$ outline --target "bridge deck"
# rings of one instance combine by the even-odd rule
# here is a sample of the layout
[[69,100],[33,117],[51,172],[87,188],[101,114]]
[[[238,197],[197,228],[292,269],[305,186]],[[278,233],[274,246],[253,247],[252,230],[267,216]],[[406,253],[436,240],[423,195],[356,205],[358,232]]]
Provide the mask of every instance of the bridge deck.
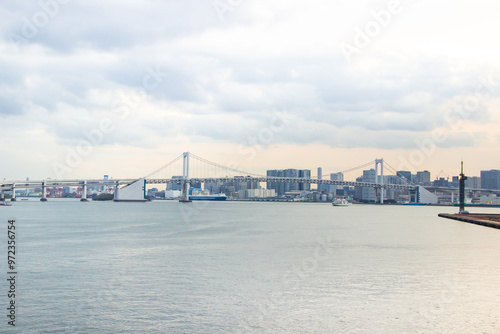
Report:
[[[212,177],[208,178],[190,178],[189,183],[205,183],[228,182],[260,182],[267,183],[271,182],[288,183],[313,184],[318,184],[342,186],[357,187],[364,187],[380,189],[393,189],[410,190],[415,189],[416,185],[388,184],[382,184],[365,182],[343,181],[336,181],[320,179],[296,178],[272,177]],[[86,182],[87,186],[109,184],[107,185],[124,184],[129,184],[137,180],[134,179],[87,180],[78,179],[80,180],[49,180],[27,181],[5,181],[0,183],[0,190],[7,191],[12,190],[13,186],[17,189],[43,187],[56,187],[79,186]],[[146,184],[160,184],[175,183],[180,184],[186,181],[183,179],[176,178],[174,179],[146,179]]]

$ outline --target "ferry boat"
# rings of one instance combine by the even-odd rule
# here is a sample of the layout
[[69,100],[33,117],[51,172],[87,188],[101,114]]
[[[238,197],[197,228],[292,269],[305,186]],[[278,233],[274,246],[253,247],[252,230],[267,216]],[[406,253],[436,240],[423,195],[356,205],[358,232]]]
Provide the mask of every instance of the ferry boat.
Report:
[[191,195],[189,196],[189,200],[194,201],[225,201],[227,198],[227,196],[222,194],[218,195]]
[[340,198],[342,199],[337,199],[334,201],[332,203],[333,206],[348,206],[351,204],[344,198]]

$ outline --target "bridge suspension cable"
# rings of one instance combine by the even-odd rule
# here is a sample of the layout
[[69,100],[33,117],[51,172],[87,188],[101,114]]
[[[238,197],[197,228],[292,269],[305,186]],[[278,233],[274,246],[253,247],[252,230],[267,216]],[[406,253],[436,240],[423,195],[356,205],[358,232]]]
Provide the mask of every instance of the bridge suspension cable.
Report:
[[396,170],[389,164],[385,161],[384,160],[384,165],[392,172],[401,180],[407,184],[413,185],[415,186],[416,184],[412,182],[412,181],[400,176]]
[[344,174],[353,171],[370,166],[373,166],[375,162],[375,160],[373,160],[369,162],[359,166],[338,172],[330,173],[325,173],[322,175],[326,175],[340,173]]
[[258,174],[248,172],[232,168],[215,163],[200,157],[191,153],[190,152],[190,156],[202,162],[210,165],[224,170],[242,174],[242,176],[246,175],[258,177],[266,177],[266,176]]
[[375,160],[373,160],[369,162],[359,166],[342,171],[339,173],[343,173],[343,174],[353,171],[366,167],[367,167],[374,164],[375,162]]
[[183,158],[183,156],[182,154],[170,162],[166,164],[154,171],[143,177],[144,178],[146,179],[160,172],[169,167],[178,161],[182,158]]

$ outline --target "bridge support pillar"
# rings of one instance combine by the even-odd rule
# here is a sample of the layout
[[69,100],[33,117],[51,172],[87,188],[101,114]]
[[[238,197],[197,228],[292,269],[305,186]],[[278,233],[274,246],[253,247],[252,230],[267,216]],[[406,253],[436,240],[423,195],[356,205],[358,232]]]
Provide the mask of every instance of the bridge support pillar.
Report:
[[116,181],[115,185],[114,194],[114,199],[120,198],[119,197],[120,181]]
[[42,196],[40,200],[40,201],[45,202],[47,201],[46,194],[46,186],[45,182],[42,182]]
[[187,203],[192,202],[189,198],[190,183],[189,180],[186,180],[183,184],[181,196],[180,202]]
[[[375,161],[376,179],[376,183],[381,185],[380,190],[380,204],[384,204],[384,160],[382,159],[376,159]],[[380,163],[380,176],[378,170],[378,166]]]
[[189,174],[189,152],[184,152],[183,155],[183,174],[182,193],[181,197],[180,202],[187,203],[191,202],[191,200],[189,200],[189,191],[190,187]]
[[84,202],[88,202],[87,195],[87,181],[83,181],[82,190],[82,194],[81,201]]
[[15,191],[15,184],[13,184],[12,187],[12,194],[11,201],[17,201]]

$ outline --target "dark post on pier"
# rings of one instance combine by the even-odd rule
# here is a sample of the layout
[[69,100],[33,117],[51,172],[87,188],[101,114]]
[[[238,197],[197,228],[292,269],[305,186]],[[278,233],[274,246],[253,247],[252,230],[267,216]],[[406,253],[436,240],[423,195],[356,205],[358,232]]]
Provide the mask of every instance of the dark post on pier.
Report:
[[482,213],[470,213],[465,210],[465,180],[468,178],[464,175],[463,168],[463,162],[462,160],[461,168],[461,172],[459,182],[459,200],[460,210],[458,214],[454,214],[442,213],[438,214],[439,217],[461,221],[472,224],[485,226],[497,229],[500,229],[500,214]]
[[464,175],[463,168],[463,160],[461,163],[461,172],[459,182],[459,213],[463,213],[465,210],[465,180],[468,178]]

